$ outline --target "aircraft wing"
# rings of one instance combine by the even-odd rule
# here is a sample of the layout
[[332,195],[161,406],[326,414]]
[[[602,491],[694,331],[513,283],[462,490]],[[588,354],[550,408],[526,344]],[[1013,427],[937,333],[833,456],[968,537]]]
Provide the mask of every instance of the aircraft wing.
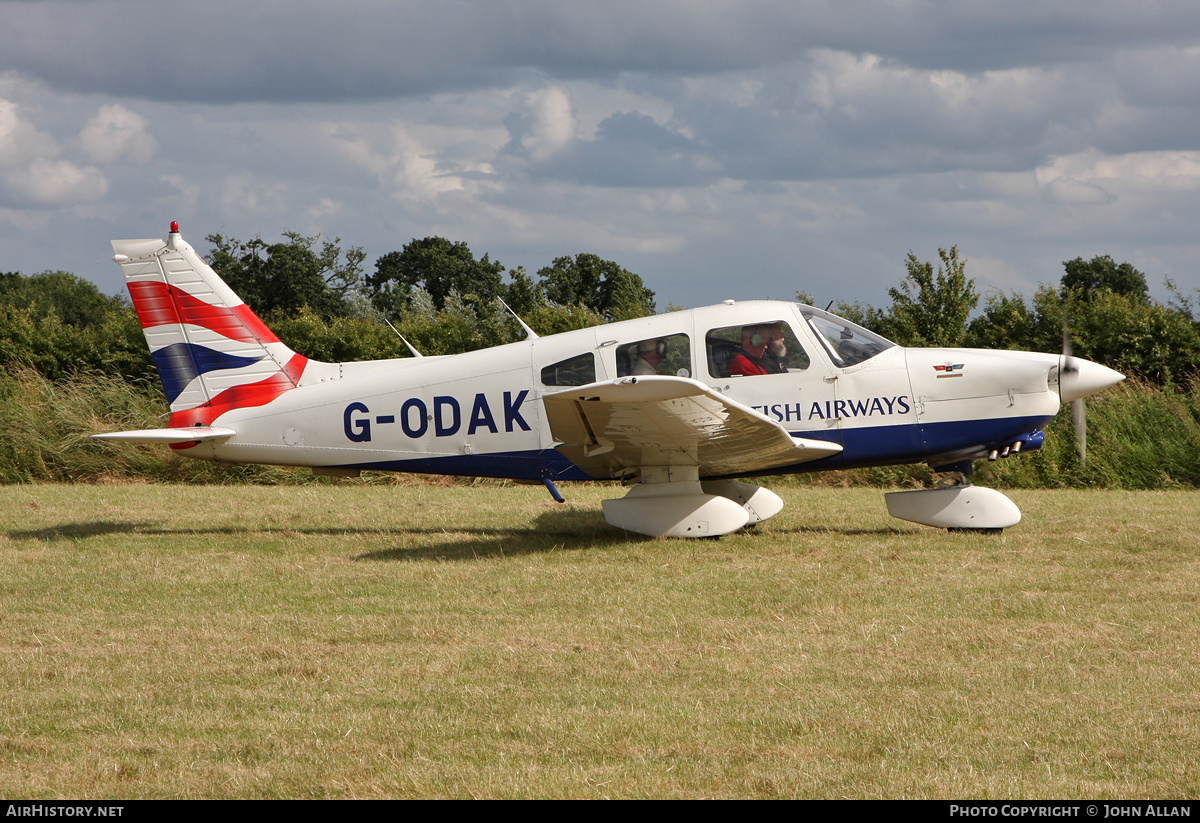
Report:
[[126,431],[91,435],[92,439],[96,439],[143,444],[175,444],[216,440],[231,437],[237,433],[234,429],[215,427],[187,427]]
[[552,436],[560,442],[556,449],[595,479],[612,479],[639,467],[697,465],[701,477],[749,473],[817,460],[842,452],[842,446],[832,442],[793,438],[781,424],[688,378],[650,376],[595,383],[542,397]]

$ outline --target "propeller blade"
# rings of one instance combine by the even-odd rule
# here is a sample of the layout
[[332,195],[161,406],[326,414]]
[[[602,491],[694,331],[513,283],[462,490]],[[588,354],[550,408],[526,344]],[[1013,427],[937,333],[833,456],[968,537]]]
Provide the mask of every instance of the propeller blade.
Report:
[[1071,401],[1072,424],[1076,435],[1076,439],[1079,455],[1081,465],[1086,462],[1086,407],[1084,398],[1081,398]]
[[[1071,409],[1072,425],[1075,433],[1078,452],[1081,466],[1086,462],[1086,408],[1085,399],[1081,397],[1071,401]],[[1075,359],[1072,355],[1072,342],[1065,315],[1063,321],[1063,328],[1062,359],[1060,369],[1060,380],[1065,377],[1078,374],[1079,369]]]

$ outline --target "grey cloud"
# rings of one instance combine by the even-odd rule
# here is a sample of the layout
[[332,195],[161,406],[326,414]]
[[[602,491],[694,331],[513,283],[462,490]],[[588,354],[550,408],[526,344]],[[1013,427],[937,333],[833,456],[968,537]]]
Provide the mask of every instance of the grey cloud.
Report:
[[1200,37],[1191,48],[1158,47],[1136,50],[1123,50],[1115,55],[1112,63],[1113,83],[1124,99],[1148,106],[1172,107],[1182,105],[1200,105]]
[[[1193,227],[1200,173],[1153,158],[1108,170],[1106,155],[1198,148],[1194,124],[1200,99],[1200,3],[1052,0],[845,3],[745,0],[412,2],[164,2],[160,0],[0,1],[0,98],[21,102],[22,127],[60,147],[32,176],[31,153],[12,146],[8,171],[22,173],[0,193],[0,236],[10,269],[66,268],[118,288],[106,239],[159,233],[177,216],[197,244],[208,232],[270,236],[284,228],[342,237],[377,256],[421,235],[443,234],[533,270],[558,255],[592,250],[645,274],[666,304],[752,296],[788,297],[799,287],[842,299],[882,301],[909,248],[929,259],[941,244],[1034,280],[1058,278],[1062,259],[1104,253],[1131,260],[1162,258],[1142,270],[1195,280]],[[80,136],[105,105],[119,105],[147,124]],[[1034,170],[1046,166],[1058,175],[1038,182]]]
[[398,4],[376,0],[235,3],[225,0],[162,3],[142,0],[8,2],[2,2],[5,24],[0,30],[0,66],[69,90],[178,101],[336,101],[397,98],[515,83],[533,70],[558,79],[614,77],[627,72],[694,74],[771,67],[817,47],[883,55],[917,67],[979,71],[1017,66],[1093,60],[1141,44],[1191,44],[1200,30],[1200,7],[1191,0],[1162,0],[1132,5],[1114,0],[1095,0],[1084,9],[1067,0],[931,3],[904,2],[848,3],[754,0],[738,3],[530,0]]
[[534,168],[535,175],[570,179],[584,184],[608,187],[683,187],[707,184],[714,179],[713,168],[703,172],[704,153],[689,139],[660,125],[646,114],[626,112],[610,116],[600,123],[594,139],[576,141]]

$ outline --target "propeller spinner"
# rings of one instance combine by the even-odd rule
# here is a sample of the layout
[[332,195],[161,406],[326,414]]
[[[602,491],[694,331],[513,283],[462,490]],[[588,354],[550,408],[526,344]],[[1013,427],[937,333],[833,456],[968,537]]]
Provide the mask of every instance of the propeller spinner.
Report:
[[1072,426],[1076,434],[1077,445],[1081,464],[1086,462],[1086,408],[1084,398],[1124,379],[1124,375],[1100,364],[1074,357],[1068,328],[1064,322],[1063,333],[1063,353],[1060,359],[1059,376],[1059,388],[1061,401],[1071,403]]

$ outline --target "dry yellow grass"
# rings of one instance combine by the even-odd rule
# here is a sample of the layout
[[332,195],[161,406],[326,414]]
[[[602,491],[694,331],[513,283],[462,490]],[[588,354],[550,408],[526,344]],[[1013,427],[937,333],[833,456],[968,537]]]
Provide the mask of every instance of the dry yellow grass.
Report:
[[554,505],[541,487],[234,487],[117,485],[0,487],[0,795],[25,798],[250,797],[1195,797],[1200,791],[1200,681],[1197,677],[1200,493],[1013,492],[1026,520],[1000,537],[951,535],[889,519],[879,491],[782,488],[788,509],[756,532],[696,542],[628,538],[604,525],[596,502],[611,491],[567,486],[568,505]]

